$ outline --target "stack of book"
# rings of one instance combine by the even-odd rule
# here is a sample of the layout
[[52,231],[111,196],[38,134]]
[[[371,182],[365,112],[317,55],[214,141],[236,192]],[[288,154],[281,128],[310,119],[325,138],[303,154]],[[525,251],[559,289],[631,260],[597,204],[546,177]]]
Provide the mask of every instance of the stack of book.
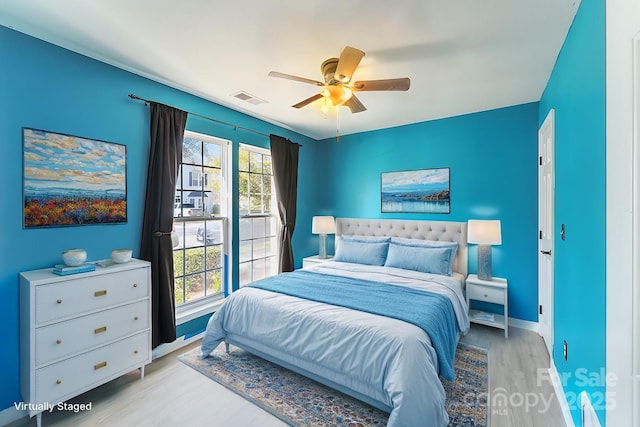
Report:
[[86,263],[79,266],[69,266],[62,264],[56,264],[53,269],[53,273],[59,275],[67,275],[80,273],[93,271],[97,270],[95,264]]

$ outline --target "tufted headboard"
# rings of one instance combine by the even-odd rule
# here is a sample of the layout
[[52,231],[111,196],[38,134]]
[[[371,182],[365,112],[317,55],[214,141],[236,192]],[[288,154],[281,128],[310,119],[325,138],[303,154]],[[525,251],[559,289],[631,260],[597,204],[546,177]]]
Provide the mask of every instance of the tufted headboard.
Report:
[[336,238],[344,235],[348,236],[353,235],[398,237],[407,238],[429,240],[453,241],[458,242],[458,249],[452,270],[466,276],[468,275],[467,222],[412,220],[376,219],[340,218],[336,220]]

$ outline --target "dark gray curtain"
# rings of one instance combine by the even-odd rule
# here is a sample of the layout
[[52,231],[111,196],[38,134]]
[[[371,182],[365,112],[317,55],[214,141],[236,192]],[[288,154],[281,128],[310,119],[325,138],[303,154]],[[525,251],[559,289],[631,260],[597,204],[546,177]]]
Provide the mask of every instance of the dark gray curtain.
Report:
[[161,344],[175,341],[176,337],[174,288],[174,276],[171,234],[173,223],[173,208],[178,168],[182,160],[182,143],[188,113],[165,105],[150,102],[150,147],[140,257],[152,263],[152,343],[154,348]]
[[278,210],[282,226],[280,238],[279,272],[288,272],[294,270],[294,261],[292,243],[291,241],[295,226],[296,216],[297,190],[298,168],[299,145],[287,139],[272,134],[270,137],[270,143],[274,180],[277,194]]

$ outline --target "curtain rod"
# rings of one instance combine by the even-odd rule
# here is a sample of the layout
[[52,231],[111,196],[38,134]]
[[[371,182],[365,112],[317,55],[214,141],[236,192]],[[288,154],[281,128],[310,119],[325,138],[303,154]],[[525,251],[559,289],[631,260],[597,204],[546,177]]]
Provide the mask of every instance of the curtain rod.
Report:
[[[189,112],[187,111],[188,114],[191,115],[220,124],[233,127],[235,130],[239,129],[257,134],[262,136],[269,137],[269,135],[247,128],[230,123],[219,120],[206,116],[195,113]],[[128,97],[135,100],[143,101],[147,104],[156,101],[151,101],[137,96],[133,94],[129,94]]]

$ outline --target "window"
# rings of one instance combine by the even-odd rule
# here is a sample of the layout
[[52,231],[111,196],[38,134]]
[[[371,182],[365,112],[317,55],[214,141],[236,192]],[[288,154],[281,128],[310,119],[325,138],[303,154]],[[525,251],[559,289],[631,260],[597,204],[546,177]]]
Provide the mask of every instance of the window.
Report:
[[242,145],[239,150],[239,199],[240,221],[239,229],[240,241],[240,286],[267,277],[277,274],[278,269],[277,246],[278,225],[279,221],[276,215],[274,187],[270,151]]
[[174,228],[179,240],[173,251],[175,282],[175,302],[178,306],[210,298],[222,298],[226,275],[223,259],[226,241],[226,215],[227,211],[226,194],[226,160],[228,141],[186,131],[183,143],[183,157],[177,181],[174,209]]

